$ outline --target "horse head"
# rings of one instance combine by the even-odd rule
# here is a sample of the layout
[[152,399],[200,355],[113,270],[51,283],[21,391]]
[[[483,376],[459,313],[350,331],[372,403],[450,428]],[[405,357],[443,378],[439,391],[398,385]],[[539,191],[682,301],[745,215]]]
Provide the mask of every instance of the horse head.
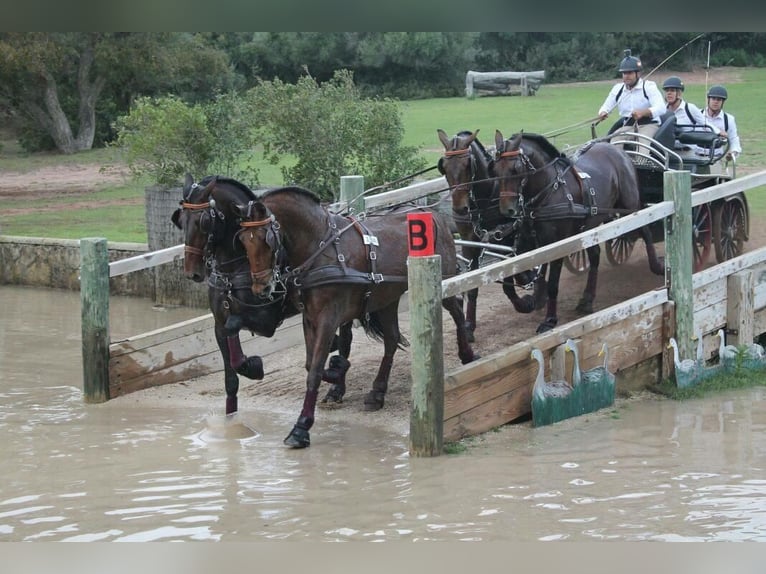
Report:
[[535,174],[539,166],[539,154],[530,147],[521,147],[523,131],[505,140],[500,130],[496,130],[495,140],[496,148],[494,160],[490,164],[490,174],[498,180],[499,190],[499,211],[506,216],[513,216],[517,214],[520,200],[523,196],[528,177]]
[[453,211],[457,220],[468,218],[471,205],[474,183],[478,178],[486,180],[486,160],[483,155],[483,148],[476,139],[478,132],[462,131],[450,139],[443,130],[437,129],[438,136],[445,149],[444,155],[438,161],[437,168],[445,177],[450,187]]
[[244,205],[236,205],[239,214],[241,230],[238,235],[240,241],[244,247],[249,264],[252,282],[252,292],[257,296],[269,297],[275,292],[280,283],[279,268],[277,260],[281,245],[281,240],[279,232],[279,224],[269,209],[260,201],[251,201]]
[[202,282],[206,275],[205,250],[213,230],[213,216],[211,215],[215,210],[210,201],[210,194],[216,183],[216,178],[207,178],[201,183],[195,183],[191,175],[186,173],[182,199],[180,203],[181,207],[175,210],[171,217],[173,224],[184,232],[184,272],[186,276],[196,282]]

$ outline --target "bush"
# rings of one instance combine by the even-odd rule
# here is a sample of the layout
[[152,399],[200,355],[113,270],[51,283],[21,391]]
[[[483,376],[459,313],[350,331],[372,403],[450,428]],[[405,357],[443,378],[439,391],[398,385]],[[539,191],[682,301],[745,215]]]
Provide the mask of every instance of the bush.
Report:
[[169,186],[178,184],[185,173],[189,172],[199,177],[213,173],[237,178],[254,187],[258,182],[258,170],[247,166],[243,158],[251,154],[254,143],[253,115],[243,100],[234,93],[218,95],[208,104],[191,106],[174,96],[138,99],[127,116],[120,117],[115,124],[117,135],[116,145],[125,150],[127,165],[135,177],[148,177],[157,184]]
[[265,158],[273,164],[283,163],[284,155],[294,156],[298,161],[293,165],[281,167],[285,183],[304,186],[326,200],[335,200],[341,175],[363,175],[366,186],[376,186],[421,169],[426,164],[415,148],[402,146],[403,127],[400,109],[395,101],[363,98],[354,84],[352,74],[342,69],[330,81],[320,84],[308,75],[301,77],[296,84],[286,84],[279,80],[263,82],[251,89],[248,95],[262,122],[260,128]]

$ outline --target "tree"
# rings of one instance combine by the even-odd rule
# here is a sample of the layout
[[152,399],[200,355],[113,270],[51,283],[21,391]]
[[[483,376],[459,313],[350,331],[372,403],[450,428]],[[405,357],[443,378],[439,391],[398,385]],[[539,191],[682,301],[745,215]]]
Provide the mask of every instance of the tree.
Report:
[[[173,92],[192,100],[209,98],[214,90],[231,88],[233,76],[224,52],[211,47],[195,35],[182,33],[40,33],[0,33],[0,104],[20,121],[27,136],[22,142],[29,149],[38,149],[45,146],[36,134],[45,134],[57,150],[68,154],[88,149],[110,136],[108,129],[99,131],[97,126],[99,119],[107,128],[117,114],[127,110],[133,98],[139,95],[156,95],[163,92]],[[99,109],[101,98],[105,94],[104,105]]]
[[362,175],[370,186],[380,185],[421,169],[425,163],[414,148],[401,145],[403,129],[400,109],[394,100],[362,98],[354,84],[352,74],[346,70],[340,70],[328,82],[320,83],[306,74],[294,84],[287,84],[279,80],[263,82],[248,92],[253,108],[258,110],[262,145],[266,159],[273,164],[283,162],[286,156],[296,158],[294,165],[283,165],[282,171],[285,183],[306,186],[324,199],[335,200],[340,177],[344,175]]

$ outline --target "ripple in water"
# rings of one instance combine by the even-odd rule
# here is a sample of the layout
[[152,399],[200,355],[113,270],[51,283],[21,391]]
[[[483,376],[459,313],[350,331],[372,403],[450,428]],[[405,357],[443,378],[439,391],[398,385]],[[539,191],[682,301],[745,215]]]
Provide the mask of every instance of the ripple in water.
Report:
[[205,422],[206,426],[203,430],[195,434],[192,438],[197,441],[204,443],[220,442],[224,441],[237,440],[244,441],[253,439],[259,437],[259,433],[242,421],[237,412],[226,416],[211,414],[207,416]]

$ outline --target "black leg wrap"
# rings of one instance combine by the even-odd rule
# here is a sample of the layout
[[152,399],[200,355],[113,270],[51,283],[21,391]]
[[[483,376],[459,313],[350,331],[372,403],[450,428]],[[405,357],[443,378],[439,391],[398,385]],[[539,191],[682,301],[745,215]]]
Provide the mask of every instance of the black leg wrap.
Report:
[[310,446],[310,439],[309,430],[313,424],[314,420],[311,418],[304,416],[300,416],[298,420],[289,434],[283,441],[285,445],[294,448],[305,448]]
[[243,323],[242,318],[238,315],[230,315],[227,319],[224,325],[225,329],[229,335],[236,334],[241,330]]
[[251,356],[246,359],[236,370],[237,373],[250,379],[257,380],[261,380],[264,376],[263,363],[261,357],[257,356]]
[[329,361],[328,368],[323,371],[322,376],[322,380],[329,383],[341,383],[345,382],[345,376],[350,366],[350,362],[344,357],[340,355],[333,355]]

